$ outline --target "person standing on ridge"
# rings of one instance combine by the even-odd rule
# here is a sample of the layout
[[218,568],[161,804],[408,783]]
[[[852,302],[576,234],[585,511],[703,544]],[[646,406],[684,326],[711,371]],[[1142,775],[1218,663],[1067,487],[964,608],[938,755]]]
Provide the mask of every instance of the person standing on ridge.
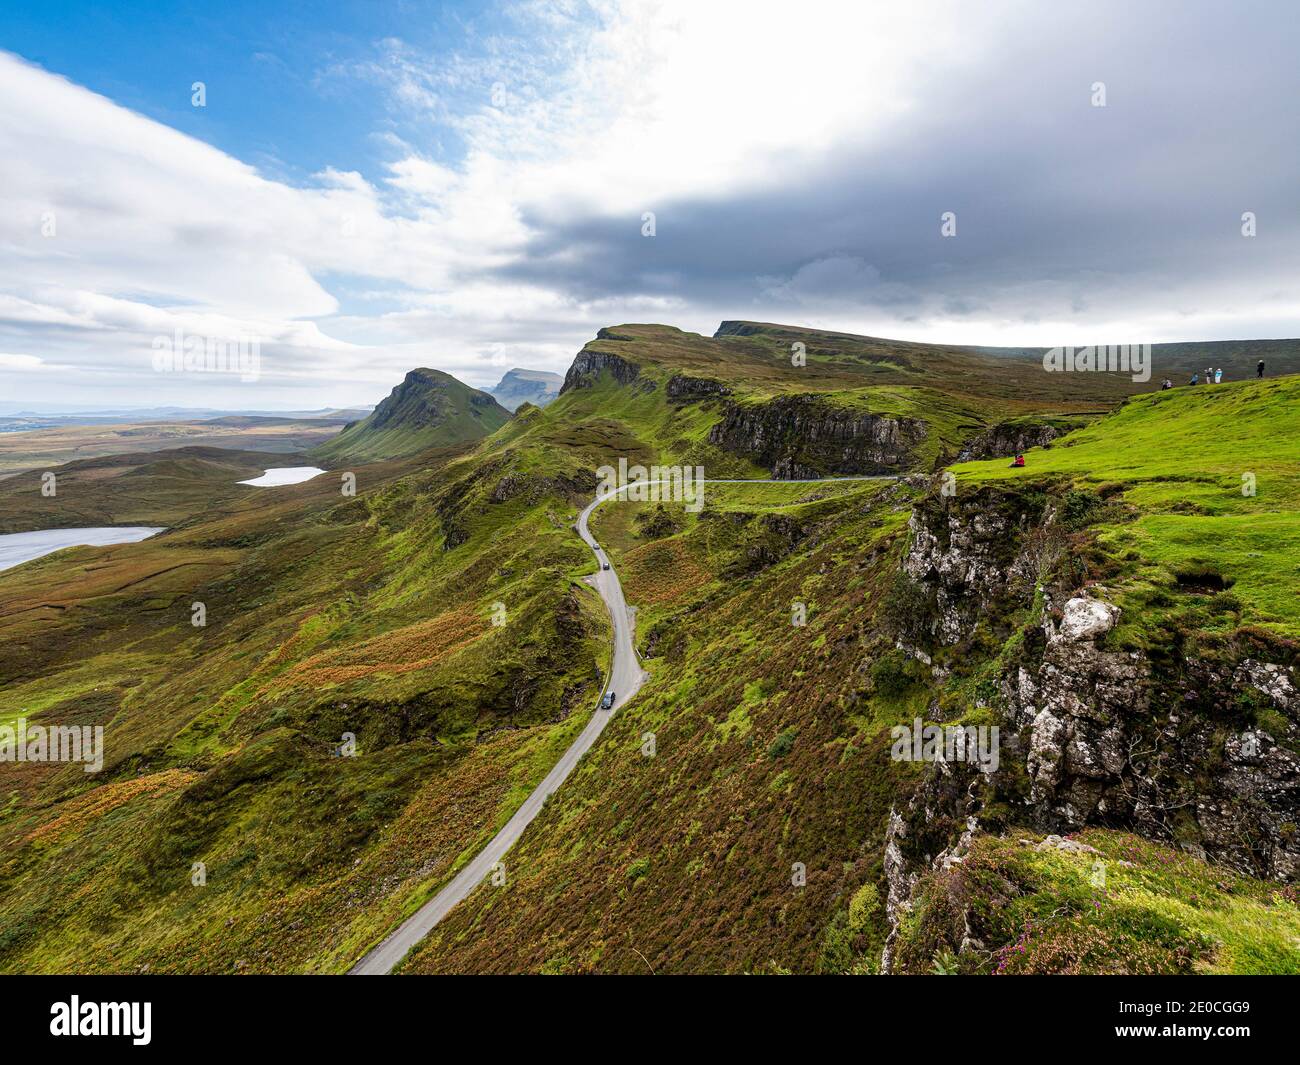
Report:
[[1222,368],[1218,368],[1215,372],[1214,379],[1214,383],[1218,384],[1222,382],[1222,378],[1223,372]]
[[1257,378],[1263,379],[1265,372],[1265,361],[1261,359],[1257,365]]

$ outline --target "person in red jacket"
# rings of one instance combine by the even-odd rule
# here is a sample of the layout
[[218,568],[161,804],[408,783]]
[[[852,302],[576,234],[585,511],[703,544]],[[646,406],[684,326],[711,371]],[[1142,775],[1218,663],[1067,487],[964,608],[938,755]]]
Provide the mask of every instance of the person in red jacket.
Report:
[[1016,455],[1013,461],[1010,465],[1010,468],[1021,467],[1025,467],[1025,460],[1023,455]]

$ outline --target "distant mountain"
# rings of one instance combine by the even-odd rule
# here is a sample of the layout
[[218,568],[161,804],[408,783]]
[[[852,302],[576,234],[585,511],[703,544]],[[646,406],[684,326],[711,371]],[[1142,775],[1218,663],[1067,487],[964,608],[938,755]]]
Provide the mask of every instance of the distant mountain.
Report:
[[436,369],[420,368],[408,373],[402,383],[365,418],[347,425],[342,432],[312,452],[318,458],[369,461],[399,457],[429,448],[468,442],[488,435],[510,420],[510,413],[488,393],[471,388],[450,375]]
[[497,385],[487,390],[508,410],[514,411],[525,401],[542,408],[556,398],[564,379],[556,373],[519,368],[515,368],[508,371]]

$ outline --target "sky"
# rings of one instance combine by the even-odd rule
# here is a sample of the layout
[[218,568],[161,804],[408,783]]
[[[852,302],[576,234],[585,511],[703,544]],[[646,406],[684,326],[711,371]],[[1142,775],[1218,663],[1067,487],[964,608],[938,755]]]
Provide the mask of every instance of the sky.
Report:
[[709,335],[723,319],[753,319],[942,343],[1041,346],[1300,336],[1300,21],[1286,2],[897,3],[562,0],[512,3],[86,2],[7,0],[0,10],[0,403],[7,407],[177,406],[275,410],[376,403],[414,366],[434,366],[482,388],[516,365],[561,372],[602,325],[659,321]]

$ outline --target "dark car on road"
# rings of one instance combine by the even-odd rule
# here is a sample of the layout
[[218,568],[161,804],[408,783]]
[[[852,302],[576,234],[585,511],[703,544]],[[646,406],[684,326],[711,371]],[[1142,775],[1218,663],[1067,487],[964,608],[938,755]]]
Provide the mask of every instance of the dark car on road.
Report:
[[605,693],[600,705],[602,709],[611,709],[616,694],[612,690]]
[[611,568],[609,563],[608,562],[604,562],[602,566],[603,570],[608,570]]

